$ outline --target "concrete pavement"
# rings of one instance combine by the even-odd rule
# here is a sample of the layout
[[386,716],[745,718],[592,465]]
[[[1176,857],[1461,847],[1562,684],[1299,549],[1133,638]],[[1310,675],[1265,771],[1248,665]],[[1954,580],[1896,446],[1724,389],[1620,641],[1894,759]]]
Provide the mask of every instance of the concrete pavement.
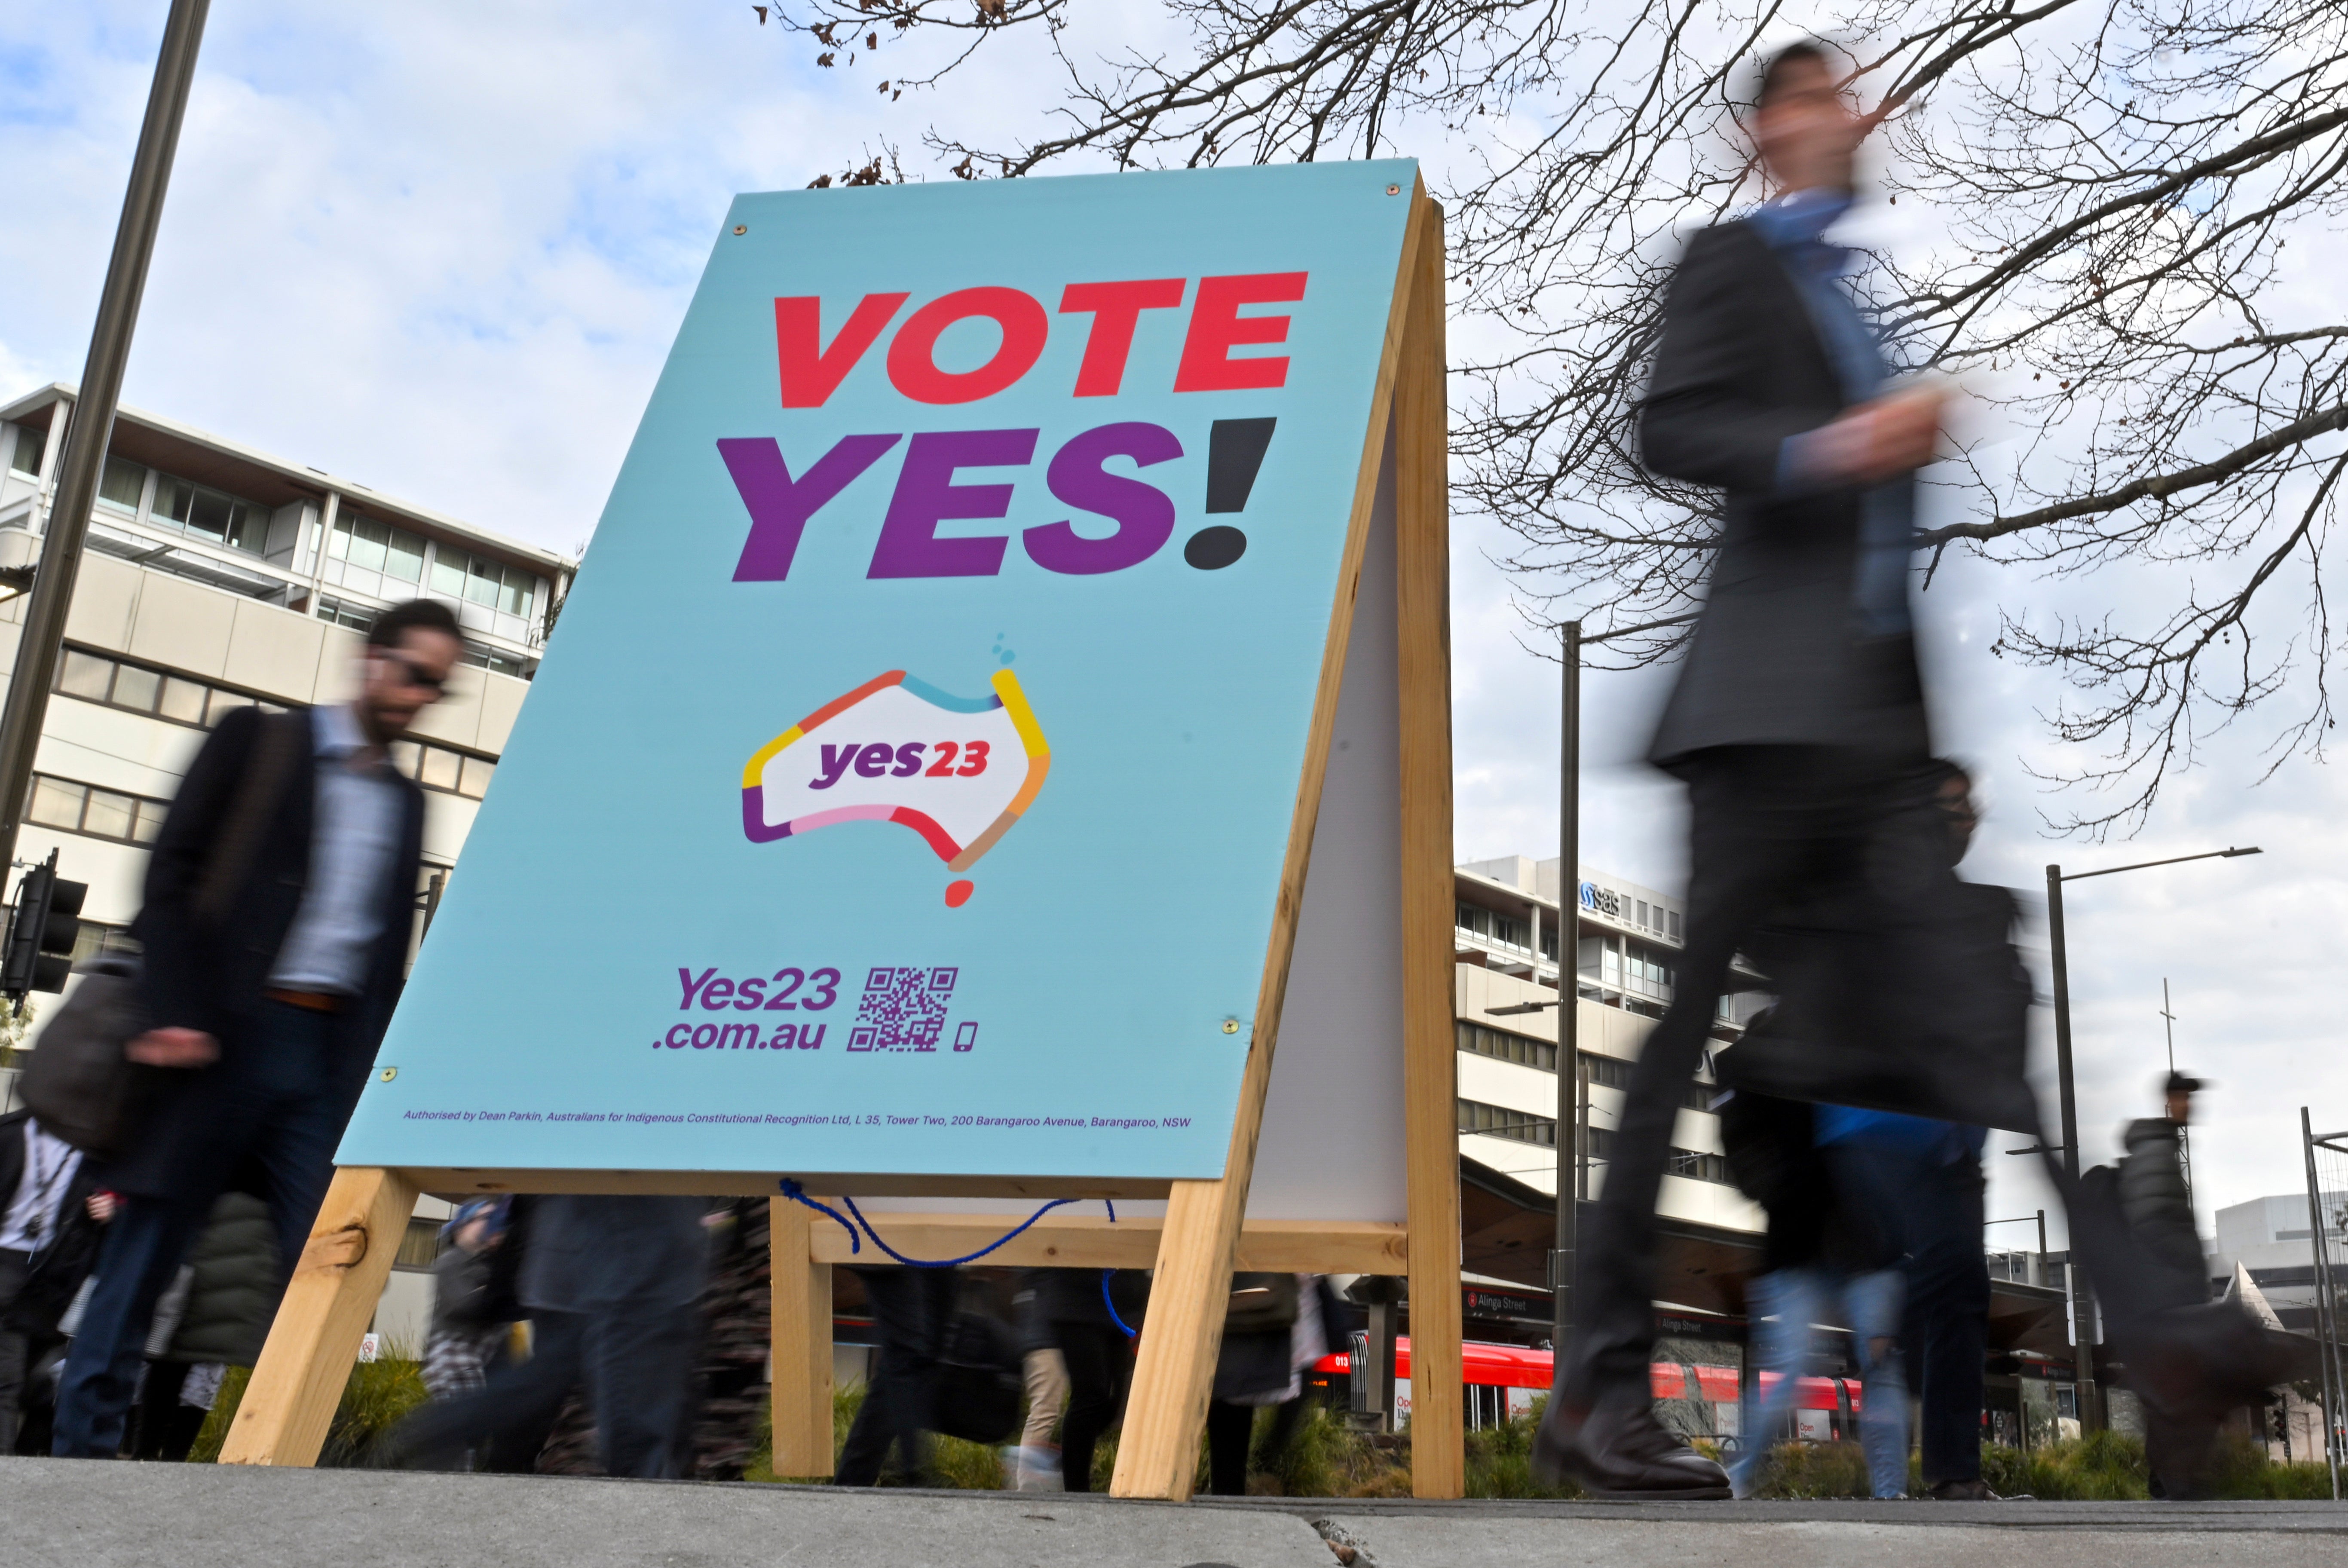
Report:
[[2348,1563],[2348,1509],[2329,1503],[2092,1504],[1770,1503],[1681,1504],[1210,1500],[1181,1507],[1061,1495],[895,1491],[852,1492],[816,1488],[0,1460],[0,1540],[14,1568],[1334,1568],[1332,1540],[1353,1548],[1356,1568],[1685,1568],[1767,1562],[1812,1568],[1985,1568],[2026,1555],[2033,1568],[2234,1568]]

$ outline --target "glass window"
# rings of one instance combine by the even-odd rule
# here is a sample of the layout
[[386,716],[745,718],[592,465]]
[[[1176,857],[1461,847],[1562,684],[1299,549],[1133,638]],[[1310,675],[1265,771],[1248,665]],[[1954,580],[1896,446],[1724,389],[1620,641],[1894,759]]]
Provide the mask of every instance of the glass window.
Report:
[[135,512],[141,500],[148,469],[142,465],[109,455],[106,459],[99,488],[99,499],[101,502],[126,511]]
[[387,532],[384,570],[386,576],[411,583],[420,582],[424,562],[424,542],[420,536],[397,529],[389,529]]
[[85,786],[36,775],[27,818],[35,823],[68,830],[79,829],[82,804],[88,790]]
[[381,571],[385,562],[388,533],[386,525],[370,519],[345,517],[337,520],[335,542],[343,547],[335,552],[354,565],[368,570]]
[[461,779],[458,787],[459,793],[479,799],[485,794],[494,770],[494,764],[479,758],[467,757],[462,759]]
[[204,721],[209,688],[203,684],[174,676],[167,678],[163,685],[158,711],[165,717],[192,725],[201,725]]
[[135,797],[100,789],[91,789],[88,794],[82,830],[89,833],[113,838],[129,839],[133,837],[139,801]]
[[64,694],[98,702],[107,701],[114,666],[112,661],[68,648],[65,653],[60,671],[59,690]]
[[417,776],[421,749],[420,746],[414,741],[399,740],[392,742],[388,749],[395,767],[403,774],[411,779]]
[[476,555],[471,558],[469,567],[465,596],[473,603],[493,607],[500,601],[501,573],[498,562]]
[[115,705],[143,712],[153,712],[163,679],[158,672],[129,665],[118,665],[117,668],[111,700]]
[[379,612],[360,604],[329,596],[321,596],[318,617],[331,624],[366,632],[373,624]]
[[259,553],[261,531],[254,508],[221,492],[180,480],[172,480],[166,494],[160,491],[154,518],[168,518],[191,535],[242,551]]
[[437,548],[431,568],[431,590],[434,593],[454,599],[461,599],[464,595],[469,552],[444,546]]
[[45,433],[27,427],[16,427],[16,438],[9,467],[18,471],[30,475],[37,475],[46,438]]
[[449,790],[456,789],[459,779],[461,759],[458,754],[432,747],[423,748],[420,781],[427,787]]
[[226,714],[237,708],[252,706],[252,699],[234,693],[215,689],[211,694],[205,721],[208,727],[217,726]]
[[502,608],[508,613],[526,617],[530,614],[540,579],[535,576],[509,569],[504,575],[504,595]]
[[141,843],[151,843],[160,833],[168,807],[166,802],[143,799],[139,803],[135,838]]

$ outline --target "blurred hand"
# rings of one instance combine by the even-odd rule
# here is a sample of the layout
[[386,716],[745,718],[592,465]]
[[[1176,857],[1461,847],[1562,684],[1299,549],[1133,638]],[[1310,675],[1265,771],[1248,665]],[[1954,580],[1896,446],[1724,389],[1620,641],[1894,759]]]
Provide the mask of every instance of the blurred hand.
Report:
[[109,1222],[119,1207],[119,1200],[111,1191],[98,1190],[90,1193],[86,1202],[87,1212],[93,1220],[101,1224]]
[[219,1059],[219,1043],[208,1034],[195,1029],[178,1027],[152,1029],[130,1040],[125,1048],[127,1057],[131,1061],[155,1067],[184,1068],[207,1066]]
[[1936,386],[1904,388],[1852,407],[1810,435],[1804,458],[1811,474],[1828,483],[1872,485],[1921,468],[1931,461],[1940,434],[1946,392]]

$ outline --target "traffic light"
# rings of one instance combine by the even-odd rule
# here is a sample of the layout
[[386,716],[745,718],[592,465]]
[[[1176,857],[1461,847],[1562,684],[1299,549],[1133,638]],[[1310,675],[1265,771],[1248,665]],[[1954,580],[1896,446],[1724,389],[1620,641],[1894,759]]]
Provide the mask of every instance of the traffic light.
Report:
[[9,921],[5,952],[0,954],[0,995],[20,1006],[30,991],[61,992],[70,971],[80,926],[78,914],[87,895],[87,884],[58,878],[56,850],[46,861],[28,870],[20,882]]

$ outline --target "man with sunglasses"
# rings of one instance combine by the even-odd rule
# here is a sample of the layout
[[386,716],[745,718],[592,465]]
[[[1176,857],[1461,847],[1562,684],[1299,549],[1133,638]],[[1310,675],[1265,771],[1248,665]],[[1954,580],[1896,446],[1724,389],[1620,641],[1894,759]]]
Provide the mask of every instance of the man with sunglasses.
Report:
[[104,1170],[104,1184],[122,1196],[60,1383],[52,1451],[66,1457],[113,1457],[118,1450],[155,1305],[220,1192],[232,1185],[252,1189],[270,1203],[280,1246],[280,1289],[301,1253],[332,1173],[334,1152],[365,1081],[402,983],[412,930],[424,815],[422,791],[393,766],[388,748],[442,693],[464,646],[455,615],[441,603],[417,600],[386,610],[367,634],[353,700],[277,715],[242,708],[223,718],[191,762],[152,853],[135,934],[141,945],[141,991],[149,1028],[129,1042],[126,1054],[147,1068],[148,1109],[137,1139]]

